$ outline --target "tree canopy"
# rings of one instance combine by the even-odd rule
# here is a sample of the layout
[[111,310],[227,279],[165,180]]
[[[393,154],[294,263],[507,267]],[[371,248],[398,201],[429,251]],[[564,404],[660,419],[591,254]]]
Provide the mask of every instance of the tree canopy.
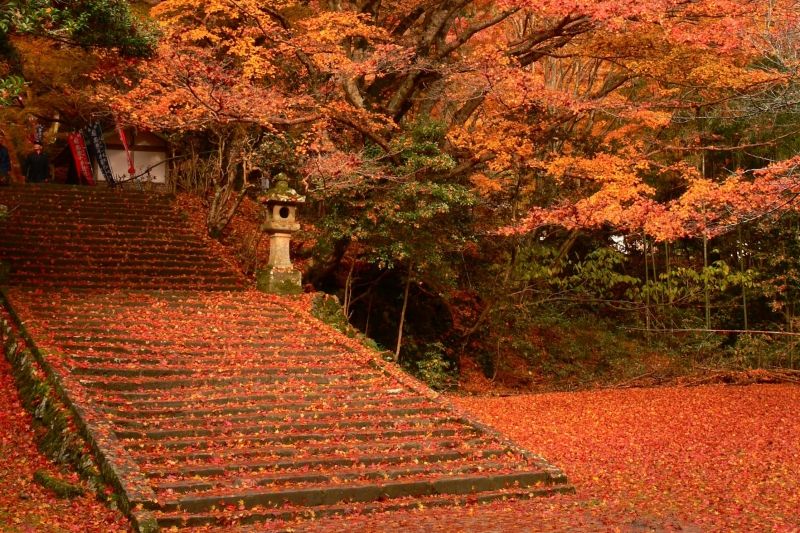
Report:
[[25,80],[20,67],[17,53],[12,40],[14,36],[27,35],[42,37],[58,42],[84,48],[112,48],[124,56],[145,57],[151,54],[156,37],[153,29],[132,14],[129,2],[122,0],[85,0],[65,2],[54,0],[7,0],[0,5],[0,97],[0,103],[7,105],[21,92]]
[[[466,337],[476,331],[499,299],[552,291],[599,268],[607,278],[598,287],[636,300],[649,309],[655,285],[675,283],[660,279],[675,266],[668,246],[677,246],[692,268],[713,269],[715,260],[741,263],[735,230],[794,211],[799,190],[796,176],[798,11],[792,2],[780,0],[710,1],[447,1],[433,4],[416,1],[340,1],[165,0],[151,10],[162,35],[153,58],[101,91],[117,118],[133,125],[168,132],[229,139],[217,166],[292,170],[298,187],[311,196],[317,259],[309,279],[317,282],[343,267],[374,281],[388,268],[399,278],[414,279],[420,296],[443,299],[451,324],[462,324]],[[644,263],[645,280],[621,274],[634,256]],[[465,325],[465,293],[482,309],[472,326]],[[710,277],[724,271],[702,270],[708,326]],[[727,235],[729,245],[715,257],[707,241]],[[648,255],[663,246],[664,266],[659,273]],[[699,241],[703,246],[701,268],[693,251]],[[572,288],[589,286],[584,278]],[[248,146],[255,158],[242,156]]]

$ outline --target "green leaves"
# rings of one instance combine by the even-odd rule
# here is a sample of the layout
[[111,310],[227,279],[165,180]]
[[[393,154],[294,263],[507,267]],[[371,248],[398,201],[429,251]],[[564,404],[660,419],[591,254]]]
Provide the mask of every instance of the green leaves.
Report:
[[0,5],[0,85],[0,106],[9,106],[21,93],[25,82],[16,63],[16,53],[9,39],[10,35],[29,35],[47,38],[85,48],[111,48],[128,57],[147,57],[153,53],[157,35],[154,24],[146,23],[132,15],[129,3],[123,0],[81,0],[74,2],[56,2],[49,0],[9,0]]
[[15,75],[10,75],[4,78],[0,78],[0,105],[4,106],[11,105],[13,101],[22,91],[24,87],[24,80],[21,76]]
[[116,47],[123,55],[136,56],[146,56],[152,53],[156,36],[153,26],[146,24],[132,15],[128,2],[121,0],[83,0],[65,3],[46,0],[37,0],[23,1],[11,0],[0,7],[0,31],[6,33],[33,34],[65,40],[84,47]]

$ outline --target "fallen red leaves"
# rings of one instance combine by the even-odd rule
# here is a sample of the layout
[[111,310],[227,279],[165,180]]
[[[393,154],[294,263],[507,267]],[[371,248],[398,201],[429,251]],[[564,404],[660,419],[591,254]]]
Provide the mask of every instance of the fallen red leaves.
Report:
[[785,531],[800,529],[800,419],[795,415],[800,405],[800,387],[786,385],[778,386],[670,388],[537,395],[492,399],[462,399],[457,402],[517,441],[566,469],[581,498],[597,502],[595,513],[609,523],[629,523],[644,516],[658,521],[674,518],[698,525],[702,530]]
[[74,475],[66,475],[56,466],[38,452],[31,426],[31,417],[22,407],[7,361],[0,355],[0,531],[38,532],[71,531],[78,532],[95,531],[99,532],[128,531],[130,526],[121,513],[113,511],[97,500],[90,490],[83,496],[72,499],[59,499],[51,492],[32,481],[35,470],[43,469],[54,476],[72,483],[80,482]]
[[443,532],[524,531],[759,531],[800,532],[800,460],[800,387],[785,385],[709,386],[690,388],[636,389],[531,395],[497,398],[455,398],[454,403],[565,469],[578,494],[489,504],[457,509],[423,509],[376,516],[328,520],[296,527],[296,531],[439,531]]

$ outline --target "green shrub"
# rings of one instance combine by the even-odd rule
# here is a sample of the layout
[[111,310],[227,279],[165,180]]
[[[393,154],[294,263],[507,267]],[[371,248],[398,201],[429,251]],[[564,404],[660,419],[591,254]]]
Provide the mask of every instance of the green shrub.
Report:
[[413,375],[427,384],[435,390],[445,390],[453,387],[456,383],[456,370],[451,362],[447,360],[445,353],[445,348],[442,343],[437,342],[426,345],[419,357],[403,364]]

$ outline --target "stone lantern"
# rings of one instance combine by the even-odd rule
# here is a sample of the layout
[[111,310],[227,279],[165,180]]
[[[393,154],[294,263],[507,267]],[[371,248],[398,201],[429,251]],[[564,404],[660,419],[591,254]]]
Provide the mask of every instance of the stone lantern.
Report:
[[269,260],[265,268],[256,272],[257,286],[260,291],[276,294],[295,294],[301,292],[301,273],[293,267],[290,258],[290,242],[291,234],[299,230],[300,226],[296,219],[297,206],[305,202],[305,197],[300,195],[288,186],[288,179],[285,174],[281,173],[275,177],[275,185],[259,198],[266,208],[266,219],[261,228],[270,238]]

